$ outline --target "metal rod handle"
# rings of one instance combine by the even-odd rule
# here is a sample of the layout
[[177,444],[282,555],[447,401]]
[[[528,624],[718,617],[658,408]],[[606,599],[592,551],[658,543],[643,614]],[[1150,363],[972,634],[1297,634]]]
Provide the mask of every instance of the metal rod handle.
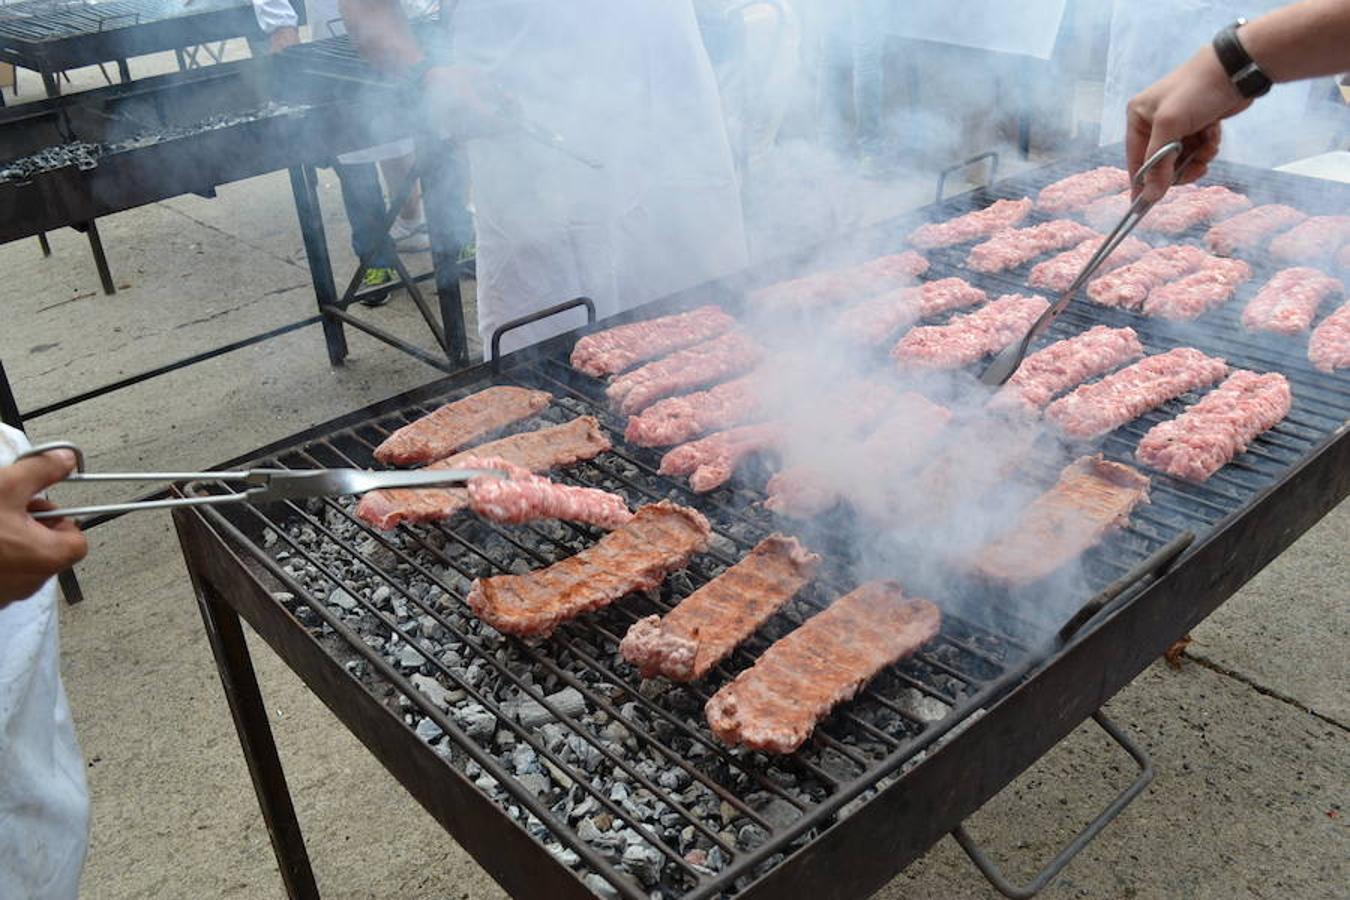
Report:
[[987,151],[948,167],[941,172],[938,179],[935,203],[943,202],[945,184],[948,177],[953,174],[986,159],[992,160],[985,186],[992,184],[996,179],[999,162],[999,154],[995,151]]
[[35,519],[78,518],[108,514],[117,514],[147,510],[186,507],[219,505],[242,502],[264,488],[255,488],[242,492],[193,497],[145,500],[103,505],[98,505],[38,511],[30,514]]
[[596,322],[596,312],[594,303],[590,298],[582,296],[532,313],[510,321],[495,329],[490,339],[490,360],[493,373],[500,372],[500,346],[502,337],[511,331],[578,307],[585,307],[587,316],[587,326]]

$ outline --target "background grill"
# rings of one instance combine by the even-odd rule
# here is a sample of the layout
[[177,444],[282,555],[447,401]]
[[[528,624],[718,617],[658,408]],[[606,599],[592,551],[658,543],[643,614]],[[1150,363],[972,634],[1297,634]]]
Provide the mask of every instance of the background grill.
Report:
[[[391,431],[456,397],[502,382],[544,388],[558,399],[542,416],[556,423],[581,413],[599,417],[616,449],[553,477],[622,493],[634,505],[668,497],[703,511],[717,531],[712,548],[650,597],[631,597],[565,626],[537,645],[501,637],[469,615],[463,598],[473,577],[540,568],[595,539],[592,529],[554,522],[504,529],[467,517],[384,535],[354,519],[350,500],[178,514],[191,569],[229,603],[231,588],[246,593],[245,573],[275,587],[270,600],[237,602],[298,671],[320,671],[289,631],[307,632],[348,677],[321,695],[341,714],[353,692],[375,697],[423,739],[417,757],[441,772],[439,785],[404,782],[428,808],[469,785],[525,830],[542,859],[563,865],[596,894],[706,897],[742,891],[759,896],[809,895],[825,883],[841,895],[897,870],[942,832],[940,818],[965,815],[963,788],[919,784],[961,766],[974,784],[967,799],[978,806],[1046,748],[1198,620],[1347,492],[1344,466],[1350,387],[1345,376],[1318,373],[1306,363],[1306,339],[1252,337],[1237,322],[1242,306],[1276,268],[1255,259],[1256,276],[1228,304],[1187,326],[1081,303],[1071,308],[1035,346],[1102,324],[1134,326],[1150,354],[1186,344],[1226,358],[1232,366],[1287,374],[1295,397],[1290,416],[1206,484],[1194,485],[1151,472],[1153,501],[1085,558],[1088,589],[1102,588],[1184,531],[1195,531],[1198,542],[1162,584],[1189,591],[1189,605],[1157,603],[1130,631],[1122,665],[1049,646],[993,591],[969,607],[1005,610],[980,622],[948,613],[940,636],[922,652],[889,669],[819,727],[807,746],[788,758],[725,749],[707,733],[701,709],[708,696],[779,637],[851,586],[848,548],[809,543],[827,556],[820,579],[703,683],[686,687],[643,681],[616,660],[618,640],[637,617],[663,611],[736,560],[769,531],[793,529],[759,508],[766,472],[752,470],[706,496],[655,473],[661,452],[624,445],[621,420],[604,409],[602,385],[569,369],[570,336],[509,357],[498,376],[482,367],[260,451],[261,464],[290,467],[375,466],[371,450]],[[1120,157],[1114,150],[1044,168],[856,235],[813,258],[841,263],[895,251],[918,220],[942,220],[1002,197],[1022,197],[1069,173]],[[552,897],[583,886],[507,871],[505,838],[474,844],[473,826],[458,830],[451,828],[505,885]],[[966,271],[963,249],[930,252],[929,280],[957,274],[995,295],[1022,290],[1027,267],[995,277]],[[1305,180],[1216,165],[1214,178],[1265,202],[1289,198]],[[1128,463],[1141,434],[1197,398],[1187,395],[1115,432],[1101,446],[1108,457]],[[984,711],[1009,710],[1019,696],[1023,737],[998,747],[978,725]],[[743,284],[728,281],[621,319],[712,300],[736,309]],[[397,722],[363,725],[348,723],[397,772]],[[1037,677],[1057,670],[1061,694],[1014,690],[1034,666]],[[1271,533],[1223,572],[1214,562],[1262,529]],[[207,535],[223,539],[235,562],[199,561]],[[887,790],[915,766],[908,803]],[[1319,186],[1325,208],[1344,207],[1347,193]],[[602,839],[590,828],[599,816],[619,824]],[[1316,504],[1296,502],[1320,478]],[[1118,614],[1147,592],[1141,588],[1113,608]],[[894,841],[909,855],[875,857]],[[1048,466],[1031,477],[1049,484],[1058,470]],[[433,695],[449,690],[452,698],[443,710]],[[1097,628],[1125,628],[1119,614]],[[529,725],[512,721],[523,705]],[[912,586],[903,567],[893,575]]]

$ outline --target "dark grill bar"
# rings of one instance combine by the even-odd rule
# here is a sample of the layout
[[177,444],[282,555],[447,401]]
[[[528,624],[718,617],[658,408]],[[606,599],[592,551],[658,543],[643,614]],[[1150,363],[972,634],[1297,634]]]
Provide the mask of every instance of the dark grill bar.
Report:
[[[857,583],[855,550],[828,539],[828,521],[805,540],[826,558],[817,580],[700,684],[645,683],[618,657],[617,644],[634,620],[669,608],[732,564],[770,532],[794,529],[759,506],[768,472],[755,468],[705,496],[656,473],[661,452],[627,446],[599,382],[575,373],[566,362],[573,335],[503,359],[500,372],[481,366],[258,451],[258,463],[285,467],[374,466],[373,450],[389,433],[452,399],[497,383],[550,390],[556,402],[539,416],[550,424],[594,414],[612,439],[615,449],[551,477],[620,493],[634,506],[667,498],[700,510],[714,526],[713,546],[650,596],[634,596],[564,625],[547,641],[504,638],[471,616],[464,599],[473,578],[537,569],[571,554],[600,535],[592,528],[548,521],[506,529],[468,516],[381,534],[355,517],[351,500],[179,512],[176,519],[208,622],[237,610],[286,659],[402,782],[510,892],[526,896],[749,897],[861,896],[877,888],[1047,751],[1350,491],[1350,382],[1312,370],[1297,339],[1252,337],[1238,323],[1239,310],[1277,267],[1258,260],[1254,279],[1197,325],[1180,325],[1083,303],[1074,305],[1034,347],[1098,324],[1133,326],[1149,354],[1185,345],[1225,357],[1231,366],[1285,373],[1295,399],[1290,415],[1204,485],[1150,473],[1152,502],[1084,557],[1085,600],[1190,531],[1197,541],[1165,576],[1139,580],[1062,647],[1012,609],[1018,594],[962,581],[960,612],[948,604],[941,634],[921,651],[889,669],[823,722],[800,751],[784,758],[724,747],[709,734],[702,714],[707,699],[769,646]],[[844,261],[895,250],[917,220],[940,220],[1004,197],[1020,197],[1073,171],[1117,158],[1112,149],[1091,158],[1064,161],[855,236],[823,256]],[[931,252],[928,279],[959,275],[994,294],[1024,291],[1025,268],[993,277],[966,271],[961,250]],[[1215,166],[1215,180],[1242,189],[1258,202],[1288,197],[1301,181],[1233,166]],[[1136,420],[1099,443],[1108,458],[1127,463],[1145,431],[1197,399],[1188,395]],[[736,309],[743,286],[788,273],[777,271],[702,288],[620,319],[712,301]],[[929,588],[906,571],[904,548],[894,548],[901,563],[893,575],[919,596]],[[1058,470],[1046,463],[1019,476],[1046,485]],[[282,838],[278,855],[303,862],[303,849]],[[1348,199],[1323,190],[1329,208]]]

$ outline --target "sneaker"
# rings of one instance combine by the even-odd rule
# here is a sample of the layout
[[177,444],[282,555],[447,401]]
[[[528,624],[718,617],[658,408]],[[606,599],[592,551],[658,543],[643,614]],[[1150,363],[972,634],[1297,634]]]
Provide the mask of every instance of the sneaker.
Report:
[[360,301],[362,305],[372,308],[382,306],[388,303],[390,298],[390,290],[375,290],[397,281],[398,275],[395,269],[387,267],[372,267],[367,269],[362,279],[362,288],[373,290],[369,296],[363,297]]
[[424,217],[410,223],[398,215],[390,229],[390,237],[398,251],[406,253],[421,252],[428,252],[431,246]]

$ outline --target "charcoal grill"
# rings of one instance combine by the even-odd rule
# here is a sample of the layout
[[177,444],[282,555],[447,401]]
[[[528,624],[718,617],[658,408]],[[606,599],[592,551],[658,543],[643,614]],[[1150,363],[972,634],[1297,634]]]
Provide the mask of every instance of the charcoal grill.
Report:
[[[765,472],[751,472],[704,496],[655,473],[660,453],[626,446],[620,421],[604,408],[602,386],[566,365],[574,334],[555,339],[340,418],[250,454],[250,463],[291,467],[373,464],[372,449],[387,433],[457,396],[502,382],[547,389],[559,398],[544,416],[557,422],[583,412],[599,417],[616,449],[555,476],[567,482],[616,489],[635,503],[670,497],[706,513],[718,534],[711,550],[651,597],[630,597],[535,644],[502,638],[474,621],[462,600],[472,577],[543,566],[596,536],[585,528],[546,522],[508,530],[466,518],[382,535],[354,519],[350,502],[175,512],[176,525],[229,702],[290,895],[317,894],[240,625],[244,618],[451,834],[514,896],[858,897],[874,891],[952,830],[1001,889],[1016,894],[959,824],[1088,717],[1094,717],[1140,763],[1140,778],[1030,885],[1037,889],[1148,781],[1147,757],[1098,712],[1103,704],[1350,492],[1350,379],[1312,371],[1298,341],[1251,339],[1236,321],[1251,286],[1238,299],[1201,320],[1206,332],[1081,304],[1066,312],[1036,346],[1100,322],[1133,325],[1150,353],[1188,342],[1239,366],[1284,372],[1294,387],[1290,416],[1203,486],[1153,474],[1153,502],[1086,556],[1085,573],[1092,591],[1121,579],[1130,586],[1063,644],[1041,644],[1013,615],[978,621],[949,614],[936,641],[872,682],[860,697],[831,716],[800,751],[786,759],[726,750],[708,735],[701,712],[707,696],[778,637],[850,585],[845,548],[827,548],[823,576],[703,685],[646,685],[616,658],[617,642],[632,620],[670,606],[784,524],[760,509]],[[894,250],[912,226],[1034,191],[1068,173],[1119,159],[1119,148],[1056,164],[935,205],[842,242],[833,250],[840,263]],[[715,301],[735,310],[745,287],[764,279],[763,272],[699,288],[599,325]],[[1213,177],[1262,201],[1288,197],[1307,182],[1297,177],[1216,164]],[[1020,289],[1023,270],[993,277],[964,270],[960,252],[936,251],[928,279],[957,274],[995,293]],[[1189,396],[1121,429],[1102,444],[1106,456],[1125,462],[1145,429],[1195,399]],[[1150,559],[1189,531],[1197,540],[1170,569],[1150,578]],[[1344,208],[1345,191],[1319,184],[1326,206]],[[596,835],[597,816],[617,824],[618,844]],[[225,489],[203,482],[183,489],[190,494]],[[1258,285],[1272,267],[1258,260]]]

